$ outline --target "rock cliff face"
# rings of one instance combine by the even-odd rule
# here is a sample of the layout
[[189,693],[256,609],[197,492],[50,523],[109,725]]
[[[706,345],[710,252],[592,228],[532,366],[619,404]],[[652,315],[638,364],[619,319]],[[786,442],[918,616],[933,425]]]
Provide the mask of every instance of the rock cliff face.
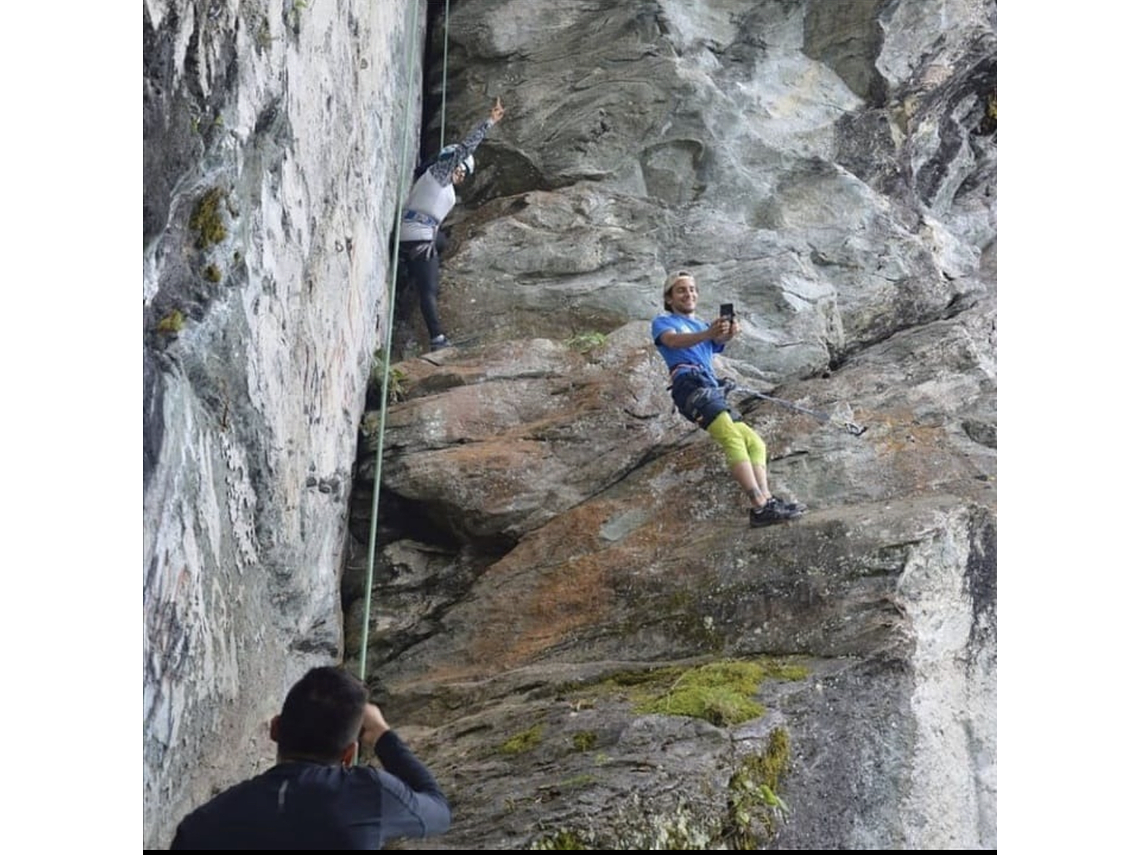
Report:
[[144,3],[144,714],[144,810],[146,844],[165,847],[180,815],[222,785],[247,774],[273,757],[264,727],[288,687],[308,666],[339,658],[342,641],[339,588],[356,435],[378,329],[387,322],[387,237],[400,196],[399,154],[409,136],[414,163],[415,129],[409,134],[408,100],[418,98],[424,19],[393,4],[346,0],[299,3],[150,1]]
[[[270,761],[263,726],[292,679],[315,660],[364,664],[376,699],[438,775],[456,810],[452,833],[408,848],[991,848],[996,847],[996,5],[986,0],[825,2],[450,3],[448,20],[431,19],[425,140],[438,143],[442,45],[447,38],[446,139],[459,138],[500,95],[508,114],[484,142],[450,223],[440,308],[456,349],[427,354],[415,299],[400,287],[389,319],[387,242],[402,183],[402,132],[417,125],[423,13],[347,1],[307,5],[148,3],[144,8],[147,194],[144,200],[145,802],[148,836],[161,846],[186,808]],[[732,400],[768,443],[774,488],[811,508],[796,524],[753,531],[714,442],[674,413],[648,332],[666,272],[683,266],[698,277],[703,315],[733,301],[744,329],[722,357],[723,374],[800,409],[737,392]]]

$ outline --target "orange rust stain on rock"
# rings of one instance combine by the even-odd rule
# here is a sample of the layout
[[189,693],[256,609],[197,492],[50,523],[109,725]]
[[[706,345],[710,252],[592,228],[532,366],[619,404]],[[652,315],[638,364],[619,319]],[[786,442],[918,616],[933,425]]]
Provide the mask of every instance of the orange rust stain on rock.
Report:
[[607,624],[622,595],[616,591],[631,567],[647,567],[675,548],[667,545],[679,537],[684,527],[662,527],[661,521],[651,518],[623,538],[620,544],[600,549],[598,531],[614,514],[628,510],[628,503],[616,501],[593,501],[577,508],[522,541],[509,555],[486,571],[477,606],[478,624],[469,628],[472,641],[457,660],[436,663],[428,679],[442,681],[477,678],[539,661],[548,652],[580,637],[583,629]]
[[[477,661],[493,663],[505,669],[525,664],[549,649],[568,640],[581,627],[604,622],[604,615],[613,603],[613,568],[624,560],[616,549],[598,552],[597,530],[612,514],[617,504],[597,502],[580,507],[553,523],[536,536],[525,539],[509,556],[488,570],[485,579],[497,587],[486,599],[482,623],[476,633],[470,652]],[[552,556],[568,556],[551,564]]]
[[545,574],[527,596],[517,603],[518,628],[500,654],[504,663],[511,667],[525,663],[544,651],[566,640],[580,627],[601,622],[605,612],[612,601],[609,567],[603,556],[582,554]]

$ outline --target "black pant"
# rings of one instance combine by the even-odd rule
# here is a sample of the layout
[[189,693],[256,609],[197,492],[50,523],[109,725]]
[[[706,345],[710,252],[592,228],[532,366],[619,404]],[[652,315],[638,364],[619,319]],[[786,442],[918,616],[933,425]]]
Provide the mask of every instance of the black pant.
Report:
[[400,257],[404,264],[406,272],[415,287],[418,294],[421,312],[431,338],[436,338],[444,334],[439,316],[438,303],[440,274],[439,255],[446,244],[446,239],[440,232],[433,247],[430,242],[404,242],[400,244]]

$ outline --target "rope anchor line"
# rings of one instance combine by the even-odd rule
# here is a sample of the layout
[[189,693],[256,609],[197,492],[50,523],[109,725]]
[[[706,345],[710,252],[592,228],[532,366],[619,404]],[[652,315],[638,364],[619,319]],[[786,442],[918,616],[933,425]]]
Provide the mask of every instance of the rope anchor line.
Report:
[[745,401],[755,398],[766,400],[794,411],[812,416],[823,423],[827,423],[840,427],[854,436],[860,436],[867,431],[867,427],[848,420],[843,420],[824,412],[801,406],[789,401],[772,396],[747,387],[740,386],[730,379],[724,378],[724,391],[736,391],[745,395]]

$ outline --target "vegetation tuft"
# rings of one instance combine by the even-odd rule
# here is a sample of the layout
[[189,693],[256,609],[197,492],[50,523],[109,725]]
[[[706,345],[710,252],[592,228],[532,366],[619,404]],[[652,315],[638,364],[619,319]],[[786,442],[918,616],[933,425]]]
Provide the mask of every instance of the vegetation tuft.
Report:
[[161,333],[175,335],[183,329],[185,321],[181,310],[174,309],[158,321],[155,328],[157,332]]
[[595,331],[588,332],[577,334],[568,339],[566,343],[568,347],[582,353],[588,352],[601,346],[606,341],[606,334]]
[[685,671],[664,693],[643,702],[636,708],[638,712],[680,715],[704,719],[717,726],[729,726],[762,716],[766,709],[752,698],[765,674],[762,666],[755,662],[728,661],[712,663]]
[[227,234],[222,218],[221,210],[223,199],[223,191],[216,187],[204,194],[197,204],[189,222],[190,227],[196,235],[195,245],[200,249],[205,249],[224,240]]
[[526,730],[518,733],[508,739],[498,747],[501,754],[516,755],[535,749],[541,741],[543,730],[543,724],[539,723]]

